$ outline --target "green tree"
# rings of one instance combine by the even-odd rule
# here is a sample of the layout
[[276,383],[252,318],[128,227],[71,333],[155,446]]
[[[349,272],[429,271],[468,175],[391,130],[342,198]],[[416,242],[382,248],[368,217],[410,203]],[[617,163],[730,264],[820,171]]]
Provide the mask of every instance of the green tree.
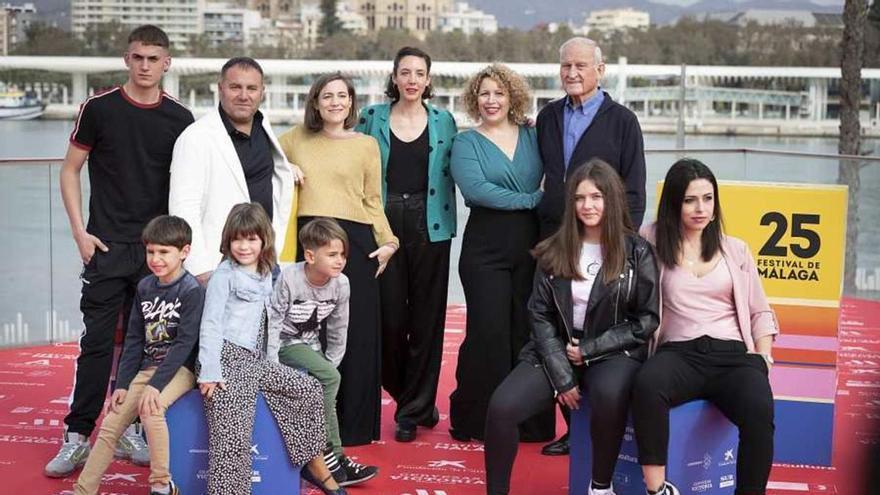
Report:
[[[415,46],[425,48],[424,43],[414,36],[407,30],[383,28],[379,31],[371,44],[366,45],[370,53],[364,53],[362,58],[378,60],[387,60],[392,59],[400,48],[404,46]],[[436,59],[438,58],[432,53],[431,56]]]
[[322,39],[332,36],[343,30],[342,24],[336,14],[336,0],[321,0],[320,7],[322,18],[319,27],[319,34]]
[[369,59],[370,57],[361,57],[364,50],[365,46],[372,43],[370,39],[366,37],[353,34],[349,32],[342,31],[324,39],[320,45],[307,54],[307,58],[316,59],[333,59],[354,60],[364,58]]
[[868,14],[868,25],[866,26],[865,41],[865,66],[875,68],[880,67],[880,0],[874,0]]
[[26,30],[26,41],[17,45],[11,54],[16,55],[55,55],[68,56],[81,55],[83,50],[82,42],[68,32],[54,26],[50,26],[42,22],[33,22]]
[[875,0],[870,7],[868,15],[868,19],[872,24],[876,26],[880,26],[880,0]]
[[82,54],[92,56],[119,56],[123,54],[127,47],[127,42],[131,27],[123,25],[117,19],[110,22],[88,25],[82,37],[84,45]]

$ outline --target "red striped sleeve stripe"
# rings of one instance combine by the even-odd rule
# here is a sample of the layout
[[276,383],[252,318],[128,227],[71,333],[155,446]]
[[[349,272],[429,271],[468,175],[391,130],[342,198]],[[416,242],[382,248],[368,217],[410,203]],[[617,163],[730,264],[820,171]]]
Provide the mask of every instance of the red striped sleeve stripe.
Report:
[[119,85],[103,92],[98,93],[86,99],[80,106],[74,128],[69,138],[70,142],[80,148],[89,151],[91,147],[78,142],[75,138],[80,126],[82,115],[87,104],[96,99],[110,94],[118,90],[119,90]]

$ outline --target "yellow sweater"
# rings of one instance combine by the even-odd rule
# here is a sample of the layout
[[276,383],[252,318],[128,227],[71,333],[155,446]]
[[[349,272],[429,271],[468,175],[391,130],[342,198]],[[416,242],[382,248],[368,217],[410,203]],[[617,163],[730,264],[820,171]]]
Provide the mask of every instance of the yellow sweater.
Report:
[[379,246],[390,242],[399,245],[399,241],[392,232],[383,208],[381,192],[381,159],[378,145],[373,137],[359,134],[349,139],[333,139],[318,133],[312,133],[303,126],[296,126],[278,137],[280,144],[288,160],[302,169],[305,176],[304,184],[299,187],[296,212],[297,217],[322,216],[346,220],[371,225],[375,240]]

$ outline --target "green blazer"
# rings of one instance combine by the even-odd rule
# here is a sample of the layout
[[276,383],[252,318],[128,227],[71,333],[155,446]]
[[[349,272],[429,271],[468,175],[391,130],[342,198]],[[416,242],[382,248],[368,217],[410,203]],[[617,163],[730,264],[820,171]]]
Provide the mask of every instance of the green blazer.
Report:
[[[431,242],[446,241],[456,236],[456,201],[455,186],[449,167],[453,139],[458,130],[451,112],[437,108],[430,104],[424,103],[428,116],[429,158],[428,171],[428,186],[426,212],[427,230]],[[390,119],[391,103],[384,103],[370,106],[362,110],[356,130],[373,137],[378,141],[381,157],[383,181],[382,185],[383,201],[387,193],[387,186],[385,180],[390,150]]]

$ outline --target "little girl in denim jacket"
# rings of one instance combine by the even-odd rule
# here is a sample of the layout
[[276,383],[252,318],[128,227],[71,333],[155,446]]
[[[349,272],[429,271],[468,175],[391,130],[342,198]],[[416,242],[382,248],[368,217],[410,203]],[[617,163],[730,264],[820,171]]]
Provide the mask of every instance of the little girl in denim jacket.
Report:
[[326,443],[321,385],[312,376],[277,363],[277,356],[270,362],[266,355],[266,303],[272,292],[272,271],[275,265],[274,233],[265,210],[258,203],[241,203],[232,208],[223,230],[220,250],[225,257],[209,279],[200,329],[198,385],[203,396],[209,431],[209,462],[208,495],[251,494],[251,440],[255,414],[257,391],[262,393],[282,433],[291,461],[297,465],[307,464],[300,474],[327,494],[346,494],[332,479],[321,454]]

